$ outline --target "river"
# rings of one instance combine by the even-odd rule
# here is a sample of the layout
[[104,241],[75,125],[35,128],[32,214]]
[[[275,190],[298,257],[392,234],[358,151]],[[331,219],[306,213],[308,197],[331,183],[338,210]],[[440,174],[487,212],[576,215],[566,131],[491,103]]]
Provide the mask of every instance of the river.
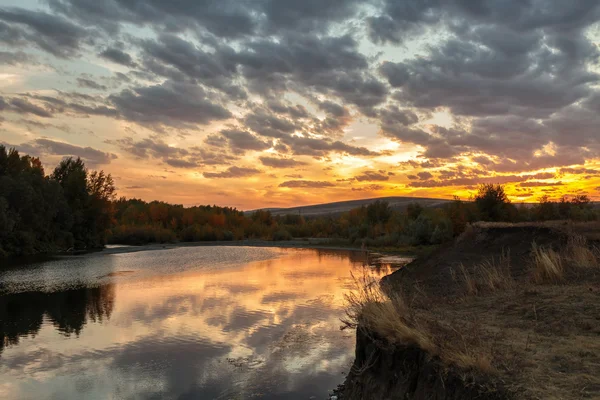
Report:
[[353,360],[355,339],[354,332],[340,330],[340,319],[344,314],[344,294],[353,289],[352,273],[359,276],[365,271],[378,277],[391,273],[393,266],[388,263],[370,267],[362,252],[324,250],[218,246],[214,247],[182,247],[160,250],[65,257],[22,265],[0,267],[0,399],[299,399],[326,399],[329,392],[342,382]]

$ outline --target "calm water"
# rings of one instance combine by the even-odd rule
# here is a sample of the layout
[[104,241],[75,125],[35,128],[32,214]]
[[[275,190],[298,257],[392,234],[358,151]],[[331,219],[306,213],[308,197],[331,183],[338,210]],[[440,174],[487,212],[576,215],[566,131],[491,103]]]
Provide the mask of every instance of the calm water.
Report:
[[[344,294],[354,286],[350,271],[361,274],[366,262],[361,252],[238,247],[192,247],[118,254],[96,254],[0,269],[0,399],[227,399],[250,398],[325,399],[329,391],[341,383],[353,360],[354,332],[340,331],[340,319],[343,315]],[[371,274],[382,276],[391,272],[389,264],[376,268],[366,268]]]

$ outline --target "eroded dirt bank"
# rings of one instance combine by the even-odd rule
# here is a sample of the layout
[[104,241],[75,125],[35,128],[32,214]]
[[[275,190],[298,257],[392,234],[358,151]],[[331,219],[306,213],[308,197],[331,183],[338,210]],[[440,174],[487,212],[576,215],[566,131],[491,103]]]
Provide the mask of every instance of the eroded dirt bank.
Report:
[[424,351],[414,346],[399,348],[389,347],[364,329],[357,329],[356,357],[354,364],[340,393],[340,398],[345,400],[386,399],[445,400],[496,400],[511,399],[510,395],[500,388],[493,386],[493,382],[479,381],[463,375],[455,369],[449,370],[436,359],[431,357]]
[[[475,399],[489,400],[512,399],[600,399],[600,253],[598,246],[600,224],[575,224],[502,225],[482,224],[472,228],[456,241],[384,278],[382,285],[392,307],[366,307],[367,312],[376,314],[357,327],[356,360],[338,396],[341,400],[396,399],[433,399],[442,400]],[[543,275],[552,267],[558,268],[557,275]]]

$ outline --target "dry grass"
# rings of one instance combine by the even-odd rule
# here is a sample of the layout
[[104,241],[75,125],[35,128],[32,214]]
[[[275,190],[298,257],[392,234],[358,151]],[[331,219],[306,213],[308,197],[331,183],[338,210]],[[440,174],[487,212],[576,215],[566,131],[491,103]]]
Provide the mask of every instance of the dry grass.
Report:
[[598,249],[590,246],[586,238],[580,235],[570,235],[568,241],[567,246],[560,252],[547,248],[542,248],[533,243],[532,248],[532,273],[534,282],[539,283],[548,283],[557,284],[565,281],[567,274],[575,273],[579,270],[596,269],[600,269],[600,253]]
[[475,295],[485,291],[494,291],[502,289],[508,289],[514,287],[515,283],[514,279],[511,274],[510,267],[510,251],[504,251],[500,257],[496,258],[493,257],[481,263],[474,266],[473,271],[469,271],[463,264],[459,264],[458,270],[452,270],[451,272],[453,279],[462,281],[468,295]]
[[[369,295],[355,295],[350,302],[354,324],[359,323],[381,341],[397,346],[418,346],[444,365],[457,367],[467,375],[491,374],[490,382],[499,382],[499,387],[506,389],[518,399],[600,399],[600,347],[598,322],[600,315],[600,250],[594,246],[593,234],[600,232],[600,223],[561,225],[555,222],[534,224],[538,226],[550,226],[551,230],[499,230],[491,232],[477,225],[468,228],[463,245],[456,249],[447,249],[428,263],[415,264],[423,273],[419,274],[409,269],[395,280],[386,282],[395,288],[391,299],[382,293],[377,282],[368,287]],[[500,254],[494,258],[485,259],[485,254]],[[480,235],[484,240],[476,241],[469,237]],[[512,255],[507,252],[502,253],[502,248],[510,248]],[[460,296],[465,291],[472,296]],[[413,290],[417,283],[421,290]]]
[[598,249],[590,247],[586,238],[580,235],[572,235],[569,239],[567,247],[567,257],[577,268],[600,268],[600,259]]
[[536,283],[558,283],[564,281],[564,271],[563,260],[561,254],[551,249],[544,249],[540,247],[533,241],[532,248],[532,260],[533,278]]
[[472,345],[480,340],[477,329],[470,325],[472,329],[467,329],[468,325],[464,320],[441,324],[433,309],[433,305],[426,306],[422,303],[423,298],[406,299],[402,293],[396,293],[390,297],[383,292],[378,282],[370,279],[355,280],[357,286],[356,290],[346,296],[347,301],[346,318],[342,320],[344,327],[354,327],[360,326],[375,335],[379,339],[384,341],[386,345],[406,347],[415,346],[425,351],[432,357],[438,357],[445,366],[455,366],[465,371],[472,370],[480,372],[491,373],[494,369],[492,365],[492,356],[490,351],[482,351],[481,347]]
[[459,279],[458,276],[465,286],[466,292],[470,295],[476,295],[478,292],[478,286],[476,281],[470,272],[466,268],[461,262],[458,268],[458,274],[455,270],[451,270],[452,276],[455,281]]
[[347,306],[346,311],[347,317],[341,321],[348,327],[355,327],[359,324],[380,336],[391,344],[413,345],[432,353],[435,347],[432,339],[426,328],[419,320],[413,310],[407,303],[401,294],[394,294],[391,299],[382,291],[378,281],[371,277],[364,276],[360,279],[355,279],[356,289],[346,295]]

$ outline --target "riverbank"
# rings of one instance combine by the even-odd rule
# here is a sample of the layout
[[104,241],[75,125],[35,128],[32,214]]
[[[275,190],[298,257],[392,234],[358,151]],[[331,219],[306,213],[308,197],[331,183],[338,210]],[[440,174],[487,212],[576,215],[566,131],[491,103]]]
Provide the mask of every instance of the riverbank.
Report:
[[24,256],[0,258],[10,264],[19,264],[37,261],[56,256],[70,256],[100,254],[114,254],[144,251],[151,251],[184,247],[215,246],[239,246],[311,249],[334,250],[364,251],[393,255],[401,255],[413,258],[420,257],[430,254],[438,247],[437,245],[419,246],[393,246],[361,248],[343,239],[321,238],[305,238],[280,241],[257,239],[252,239],[228,241],[207,241],[189,242],[155,243],[136,245],[109,244],[102,248],[87,250],[47,252]]
[[234,241],[217,241],[185,242],[158,244],[149,244],[136,246],[126,245],[108,245],[101,252],[101,254],[114,254],[130,252],[170,249],[182,247],[223,246],[273,247],[278,248],[287,248],[310,249],[362,251],[367,251],[371,253],[379,253],[392,256],[395,255],[401,255],[413,258],[431,254],[438,246],[413,246],[383,247],[371,247],[363,249],[343,240],[324,238],[312,238],[310,239],[296,239],[284,241],[273,241],[257,239],[253,239]]
[[348,326],[357,327],[356,360],[340,394],[341,399],[417,399],[425,398],[448,399],[600,399],[600,260],[600,225],[549,223],[544,224],[476,224],[454,242],[441,247],[429,256],[420,258],[381,280],[383,291],[379,291],[379,285],[368,285],[350,301]]

